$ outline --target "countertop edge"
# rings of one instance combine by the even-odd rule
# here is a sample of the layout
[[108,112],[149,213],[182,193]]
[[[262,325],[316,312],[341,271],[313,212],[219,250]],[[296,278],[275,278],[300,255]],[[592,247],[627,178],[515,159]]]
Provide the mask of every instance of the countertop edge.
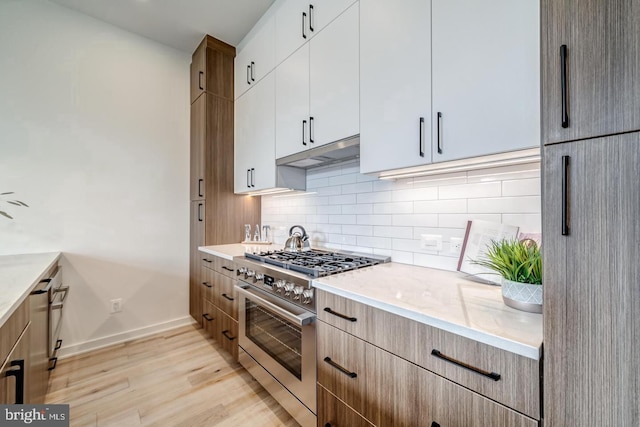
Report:
[[15,311],[27,298],[31,292],[43,278],[46,272],[55,264],[59,261],[62,255],[62,252],[49,252],[56,255],[52,260],[42,271],[35,280],[34,282],[26,286],[25,290],[22,294],[3,314],[0,318],[0,327],[4,326],[5,323],[11,316]]
[[217,251],[210,249],[210,247],[201,246],[197,249],[201,252],[207,253],[211,255],[219,257],[233,262],[234,259],[235,258],[227,253]]
[[386,311],[412,320],[450,332],[463,337],[535,360],[540,360],[541,356],[541,348],[535,347],[498,337],[497,336],[432,317],[426,314],[420,313],[354,293],[325,284],[320,281],[322,279],[315,279],[312,283],[313,287]]

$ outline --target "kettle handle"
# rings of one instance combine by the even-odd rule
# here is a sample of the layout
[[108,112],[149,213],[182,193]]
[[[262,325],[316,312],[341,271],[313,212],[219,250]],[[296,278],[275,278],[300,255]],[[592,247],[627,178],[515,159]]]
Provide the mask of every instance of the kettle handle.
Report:
[[299,228],[302,232],[302,238],[306,237],[308,238],[306,231],[302,226],[299,225],[295,225],[291,227],[289,231],[289,236],[292,236],[293,231],[295,228]]

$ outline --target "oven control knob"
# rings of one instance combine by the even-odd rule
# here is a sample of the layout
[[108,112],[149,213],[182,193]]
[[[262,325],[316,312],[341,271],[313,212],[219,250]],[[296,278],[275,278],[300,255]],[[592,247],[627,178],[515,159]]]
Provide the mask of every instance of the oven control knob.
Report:
[[246,269],[248,270],[245,273],[245,278],[247,278],[254,277],[255,275],[255,271],[251,270]]
[[313,289],[307,289],[303,291],[302,295],[303,299],[302,302],[305,304],[311,304],[311,303],[313,299]]
[[284,295],[288,297],[290,296],[291,292],[294,288],[295,286],[293,283],[287,282],[284,287],[285,293]]
[[302,293],[303,295],[304,288],[301,286],[297,286],[293,289],[294,295],[293,299],[296,300],[300,300]]
[[256,283],[260,281],[264,280],[264,275],[260,273],[256,273],[254,277],[254,283]]
[[245,267],[241,267],[237,269],[237,274],[238,276],[242,274],[245,274],[247,270],[247,268]]
[[283,289],[285,285],[285,280],[277,280],[275,284],[276,289],[276,292],[281,293],[283,292]]

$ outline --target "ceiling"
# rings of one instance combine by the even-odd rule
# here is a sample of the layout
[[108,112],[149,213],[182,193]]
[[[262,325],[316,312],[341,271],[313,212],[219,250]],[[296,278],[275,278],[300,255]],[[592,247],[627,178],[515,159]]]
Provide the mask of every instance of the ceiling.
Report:
[[54,2],[132,32],[149,38],[164,44],[189,53],[193,52],[206,33],[236,47],[274,0],[102,0],[50,0]]

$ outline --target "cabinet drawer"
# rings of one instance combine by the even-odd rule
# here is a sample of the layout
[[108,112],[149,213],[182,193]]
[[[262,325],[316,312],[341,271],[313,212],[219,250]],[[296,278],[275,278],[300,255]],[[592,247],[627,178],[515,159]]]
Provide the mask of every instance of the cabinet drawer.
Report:
[[218,311],[212,302],[203,299],[202,307],[203,305],[202,311],[203,313],[202,318],[203,327],[211,339],[217,340],[217,334],[219,318]]
[[16,342],[29,322],[29,306],[28,299],[17,308],[0,329],[0,364],[3,363],[11,351]]
[[216,281],[215,272],[212,270],[202,266],[201,273],[201,282],[198,284],[201,288],[201,296],[203,300],[207,300],[212,303],[216,303],[215,299],[218,295],[219,285]]
[[[540,370],[539,361],[531,359],[454,334],[339,296],[320,290],[316,290],[318,318],[420,366],[536,419],[540,419]],[[495,380],[488,376],[493,373],[498,374],[500,379]],[[432,354],[433,350],[439,352],[439,357]]]
[[232,355],[234,361],[238,361],[238,322],[227,315],[219,309],[217,309],[218,317],[217,315],[218,323],[218,327],[217,340],[221,347],[230,354]]
[[214,269],[215,268],[214,264],[217,257],[214,256],[203,252],[199,252],[199,253],[201,260],[201,264],[202,266],[210,269]]
[[322,322],[317,322],[317,382],[350,406],[359,410],[366,407],[367,401],[367,375],[365,375],[365,342],[351,335],[345,333]]
[[235,288],[235,280],[214,271],[213,274],[217,289],[216,290],[217,294],[215,297],[215,304],[228,315],[237,321],[238,316],[238,303],[237,292]]
[[232,261],[218,257],[214,257],[214,261],[213,265],[215,270],[216,271],[230,278],[236,279],[235,263]]
[[318,426],[343,427],[373,427],[373,425],[360,415],[324,388],[320,386],[317,387],[318,411]]

